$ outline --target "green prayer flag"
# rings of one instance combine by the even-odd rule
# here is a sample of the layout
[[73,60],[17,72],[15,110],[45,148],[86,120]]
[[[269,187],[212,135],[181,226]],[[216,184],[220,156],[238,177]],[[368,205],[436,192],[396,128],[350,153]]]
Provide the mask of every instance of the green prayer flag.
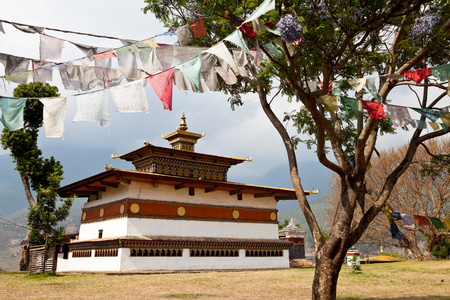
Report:
[[349,98],[341,96],[338,98],[340,98],[346,112],[348,118],[357,118],[358,114],[358,100],[353,98]]
[[2,114],[0,120],[7,129],[11,131],[15,131],[23,128],[23,111],[26,104],[27,98],[5,97],[0,97],[0,107]]
[[450,64],[445,64],[447,65],[443,65],[432,67],[431,66],[431,70],[430,75],[432,75],[436,77],[442,81],[446,81],[449,77],[450,79]]
[[438,218],[432,217],[428,217],[428,218],[434,226],[438,229],[447,229],[447,228],[443,222]]

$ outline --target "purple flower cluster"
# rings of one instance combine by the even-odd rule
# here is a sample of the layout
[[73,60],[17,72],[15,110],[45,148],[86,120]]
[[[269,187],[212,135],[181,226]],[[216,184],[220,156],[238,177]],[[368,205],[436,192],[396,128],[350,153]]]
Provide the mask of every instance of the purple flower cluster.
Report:
[[291,14],[288,14],[283,17],[280,20],[277,24],[277,26],[279,29],[281,36],[281,38],[285,41],[290,43],[294,43],[298,41],[302,38],[302,28],[294,18]]
[[417,19],[416,19],[415,23],[412,28],[410,34],[409,33],[410,38],[415,39],[423,37],[428,35],[436,24],[441,20],[441,16],[436,13],[432,12]]

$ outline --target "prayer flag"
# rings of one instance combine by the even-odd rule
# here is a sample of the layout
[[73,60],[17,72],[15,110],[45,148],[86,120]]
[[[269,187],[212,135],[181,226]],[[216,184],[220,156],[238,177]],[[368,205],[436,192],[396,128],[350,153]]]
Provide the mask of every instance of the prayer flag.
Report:
[[447,111],[444,115],[440,116],[440,119],[448,126],[450,126],[450,113],[448,112]]
[[202,65],[201,74],[209,90],[214,91],[218,89],[218,82],[217,75],[214,69],[214,65],[216,64],[217,60],[216,56],[212,53],[204,52],[201,56],[202,61]]
[[253,29],[252,24],[243,24],[243,22],[244,21],[240,20],[238,22],[239,27],[238,28],[241,32],[245,34],[249,37],[256,37],[256,34],[254,30]]
[[237,79],[235,75],[231,69],[227,67],[219,66],[215,66],[214,68],[216,71],[221,77],[227,85],[232,85],[237,83]]
[[386,215],[390,224],[391,236],[392,238],[397,239],[400,241],[403,239],[402,233],[401,233],[394,220],[391,214],[391,212],[387,205],[386,204],[385,209]]
[[190,44],[191,36],[190,32],[189,27],[188,25],[185,25],[181,26],[176,29],[176,33],[178,41],[181,46],[185,46]]
[[210,48],[206,50],[206,52],[214,54],[216,57],[220,59],[220,62],[223,67],[225,67],[223,62],[224,62],[232,68],[235,73],[238,73],[238,70],[233,58],[228,49],[222,41],[221,41]]
[[173,84],[180,90],[188,90],[192,88],[192,90],[194,90],[193,86],[183,73],[179,70],[178,69],[174,69],[173,74]]
[[449,128],[449,126],[448,126],[444,123],[439,123],[444,131],[447,132]]
[[206,35],[206,31],[204,25],[203,18],[200,18],[190,23],[191,29],[193,33],[194,38],[199,38]]
[[134,43],[127,45],[114,49],[120,52],[129,52],[133,53],[140,52],[140,49],[135,45],[137,44]]
[[428,124],[424,121],[420,120],[415,120],[416,124],[417,127],[418,125],[418,128],[423,130],[427,129],[427,125],[425,124]]
[[244,77],[248,77],[249,76],[247,71],[245,67],[248,63],[247,57],[245,52],[242,50],[232,50],[234,59],[236,65],[240,75]]
[[384,119],[386,118],[383,108],[381,103],[366,101],[362,100],[363,105],[373,120]]
[[60,39],[50,36],[42,34],[40,34],[40,59],[42,60],[53,59],[59,59],[61,56],[64,40]]
[[382,99],[382,98],[378,93],[378,91],[375,85],[375,77],[369,77],[371,78],[366,78],[366,84],[365,86],[368,91],[377,99],[381,101]]
[[15,131],[23,128],[24,123],[23,118],[23,111],[26,104],[27,98],[4,97],[0,97],[0,109],[2,113],[0,119],[2,123],[7,129],[11,131]]
[[401,75],[418,83],[419,83],[426,77],[430,74],[431,70],[431,68],[423,68],[425,69],[421,69],[412,71],[402,72]]
[[428,217],[428,218],[437,230],[438,229],[446,229],[446,227],[442,221],[441,220],[441,219],[434,217]]
[[117,58],[116,54],[115,54],[114,50],[109,50],[100,53],[91,55],[93,57],[98,60],[102,60],[102,59],[114,57]]
[[450,219],[443,219],[443,221],[446,225],[448,228],[449,230],[450,228]]
[[384,108],[385,113],[389,115],[395,127],[400,127],[405,126],[411,123],[413,120],[411,117],[407,107],[398,106],[386,104],[385,103]]
[[279,58],[283,57],[283,53],[277,49],[277,47],[272,44],[274,43],[268,42],[261,45],[271,54],[271,55],[277,58]]
[[414,219],[415,218],[418,225],[421,226],[431,226],[432,224],[431,222],[427,217],[419,215],[414,215]]
[[44,83],[50,81],[52,81],[53,77],[53,68],[52,68],[55,64],[51,62],[41,61],[33,61],[32,65],[34,72],[34,77],[33,81],[35,82],[39,82]]
[[344,107],[344,109],[346,112],[348,118],[357,118],[358,114],[358,100],[353,98],[349,98],[341,96],[342,97],[339,97]]
[[146,47],[144,48],[140,48],[141,51],[139,53],[141,61],[143,65],[144,70],[149,74],[155,74],[163,70],[163,68],[156,55],[156,51],[155,48],[150,47]]
[[434,122],[428,122],[430,126],[431,126],[434,131],[436,131],[440,129],[439,124]]
[[[337,96],[340,94],[340,90],[339,89],[339,93],[337,93],[333,92],[333,89],[334,81],[330,81],[332,82],[329,82],[328,89],[328,91],[326,92],[331,93],[334,95],[338,95]],[[318,84],[323,87],[323,81],[318,81]]]
[[327,110],[328,111],[332,113],[337,113],[338,105],[337,101],[337,97],[338,96],[334,95],[327,94],[319,97]]
[[415,228],[415,224],[414,220],[412,216],[408,214],[401,213],[401,215],[403,223],[403,227],[409,229],[413,229]]
[[159,47],[157,43],[156,42],[152,36],[151,38],[150,38],[137,42],[137,44],[142,44],[148,47],[154,48]]
[[146,77],[147,82],[151,85],[156,94],[163,104],[164,109],[172,110],[172,99],[173,81],[173,77],[174,67],[164,71],[160,73]]
[[251,51],[250,53],[249,49],[242,36],[242,32],[238,30],[235,30],[235,31],[224,39],[236,45],[245,51],[248,55],[252,56]]
[[439,118],[445,114],[446,113],[442,111],[437,109],[432,109],[416,108],[412,108],[412,107],[410,108],[424,116],[433,122],[436,122]]
[[200,82],[201,64],[201,60],[200,55],[196,55],[196,56],[189,60],[183,63],[176,66],[176,68],[180,70],[192,83],[194,86],[195,92],[198,92],[200,88]]
[[117,111],[120,112],[139,112],[148,113],[148,102],[145,93],[144,86],[146,82],[145,80],[137,80],[123,85],[119,85],[110,89],[113,101]]
[[265,0],[249,17],[243,22],[246,23],[256,19],[261,16],[267,13],[267,12],[275,9],[275,0]]
[[436,77],[442,81],[444,81],[450,78],[450,64],[445,64],[447,65],[443,65],[432,67],[431,66],[431,70],[430,74]]
[[46,137],[51,138],[62,138],[64,130],[64,123],[66,111],[67,96],[61,97],[38,98],[43,103],[44,107],[43,112],[43,120]]
[[346,81],[352,86],[352,87],[355,91],[359,92],[365,87],[366,83],[366,78],[358,78],[356,79],[352,79]]
[[106,90],[102,90],[94,92],[74,95],[76,102],[76,112],[74,117],[73,122],[83,121],[94,122],[99,124],[107,128],[109,127],[109,120],[110,118],[108,104],[108,100]]

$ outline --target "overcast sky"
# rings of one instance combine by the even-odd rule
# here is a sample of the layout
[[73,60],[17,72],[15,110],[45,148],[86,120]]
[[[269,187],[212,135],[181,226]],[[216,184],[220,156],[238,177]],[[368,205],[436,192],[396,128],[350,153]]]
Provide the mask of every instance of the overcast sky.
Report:
[[[158,146],[168,146],[167,142],[160,137],[162,133],[167,134],[175,130],[179,124],[182,111],[186,113],[189,131],[201,133],[205,132],[206,136],[199,141],[196,148],[197,152],[244,158],[250,156],[254,159],[237,167],[241,178],[261,177],[287,160],[281,139],[260,108],[257,95],[253,94],[243,96],[244,105],[233,112],[227,102],[227,96],[217,92],[208,92],[204,94],[180,91],[174,87],[173,111],[163,110],[162,104],[148,85],[146,91],[149,104],[150,113],[116,113],[111,101],[110,106],[111,121],[109,130],[94,123],[83,122],[71,123],[75,112],[75,99],[69,98],[66,116],[64,139],[47,139],[42,131],[39,142],[41,147],[52,146],[74,146],[111,148],[119,155],[143,146],[144,139]],[[150,14],[145,15],[141,10],[144,5],[142,0],[122,1],[51,0],[29,1],[20,0],[8,1],[1,0],[0,20],[5,20],[39,26],[118,37],[123,39],[142,40],[168,31]],[[4,23],[5,35],[0,33],[0,53],[4,53],[37,59],[39,55],[39,36],[21,32]],[[114,48],[122,45],[119,41],[46,31],[47,34],[88,45]],[[404,90],[390,94],[390,98],[395,100],[393,104],[418,106],[412,93]],[[82,52],[66,42],[61,62],[83,57]],[[287,104],[285,100],[278,98],[273,102],[274,109],[282,119],[283,111],[292,111],[296,104]],[[391,146],[398,145],[399,140],[406,140],[407,134],[403,133],[395,137],[382,137],[379,150]],[[299,163],[315,160],[315,153],[301,146],[298,151]],[[67,91],[62,87],[58,74],[54,73],[54,80],[51,84],[59,86],[61,95],[73,95],[76,91]],[[0,87],[0,95],[11,96],[14,85],[7,85],[7,91]],[[175,40],[161,38],[159,42],[171,43]],[[304,186],[305,189],[317,188],[312,186]],[[0,149],[0,154],[7,153]]]

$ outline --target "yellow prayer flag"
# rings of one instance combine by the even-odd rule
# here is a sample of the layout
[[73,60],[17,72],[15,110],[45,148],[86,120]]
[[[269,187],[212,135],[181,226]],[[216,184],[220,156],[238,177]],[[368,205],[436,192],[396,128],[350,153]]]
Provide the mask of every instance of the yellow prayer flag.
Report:
[[450,228],[450,219],[443,219],[442,221],[445,223],[449,230]]
[[327,110],[332,113],[337,113],[338,105],[337,101],[337,97],[338,96],[334,95],[327,94],[319,97]]
[[435,131],[440,129],[439,124],[434,122],[428,122],[433,129]]
[[145,39],[136,43],[137,44],[142,44],[148,47],[154,48],[159,47],[157,43],[156,42],[152,36],[151,38]]
[[450,127],[450,113],[448,112],[446,113],[442,116],[440,117],[444,124],[445,124]]

